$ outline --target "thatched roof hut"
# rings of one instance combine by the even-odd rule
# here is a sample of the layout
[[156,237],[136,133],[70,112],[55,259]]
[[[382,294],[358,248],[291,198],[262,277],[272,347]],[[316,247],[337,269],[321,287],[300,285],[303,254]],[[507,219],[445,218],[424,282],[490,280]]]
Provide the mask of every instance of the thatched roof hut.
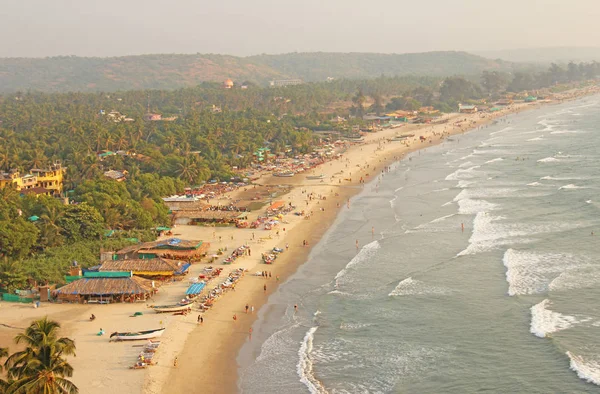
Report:
[[153,281],[134,276],[129,273],[109,273],[101,274],[100,272],[98,276],[90,277],[84,277],[68,284],[52,292],[53,296],[61,300],[82,301],[87,301],[91,302],[100,298],[124,301],[135,299],[145,299],[152,295],[155,290]]
[[209,243],[196,240],[183,240],[173,238],[169,239],[161,240],[150,242],[142,243],[130,246],[120,250],[116,253],[119,260],[138,259],[154,259],[160,257],[175,260],[198,260],[206,254],[210,245]]
[[170,276],[185,273],[189,267],[189,264],[161,258],[155,258],[153,259],[141,259],[119,260],[111,260],[103,262],[99,270],[101,272],[113,272],[117,271],[131,272],[135,275],[148,276]]
[[173,213],[173,218],[176,224],[190,224],[208,222],[234,223],[237,218],[247,216],[247,213],[235,211],[217,210],[186,210],[184,211],[178,211]]

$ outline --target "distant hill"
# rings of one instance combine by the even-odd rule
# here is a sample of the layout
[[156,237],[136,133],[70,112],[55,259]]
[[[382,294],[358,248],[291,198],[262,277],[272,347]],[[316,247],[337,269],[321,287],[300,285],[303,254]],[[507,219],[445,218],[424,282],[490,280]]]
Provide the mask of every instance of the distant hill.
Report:
[[587,62],[596,61],[600,62],[600,47],[549,47],[545,48],[528,48],[507,50],[489,51],[476,51],[474,53],[480,56],[492,59],[502,59],[514,62],[541,63],[546,64],[553,63],[567,63],[571,61],[578,62]]
[[246,57],[206,54],[187,55],[175,54],[147,55],[104,58],[92,58],[69,56],[45,58],[0,58],[0,92],[8,92],[32,90],[51,92],[78,91],[105,91],[151,89],[173,89],[197,85],[203,82],[222,82],[229,77],[239,83],[248,80],[262,85],[273,79],[290,78],[299,78],[305,81],[324,81],[327,77],[340,78],[373,78],[384,74],[390,76],[414,74],[435,76],[456,75],[474,75],[486,70],[510,71],[517,66],[513,63],[489,59],[463,52],[434,52],[410,54],[320,53],[294,53],[278,55],[262,55]]
[[444,76],[460,74],[465,75],[479,74],[484,70],[501,70],[506,71],[512,69],[514,65],[507,62],[488,59],[464,52],[434,52],[403,54],[355,53],[331,53],[316,52],[312,53],[294,53],[278,55],[264,55],[249,57],[248,59],[303,79],[309,81],[322,81],[328,77],[357,79],[377,77],[383,74],[390,76],[403,75],[411,75]]

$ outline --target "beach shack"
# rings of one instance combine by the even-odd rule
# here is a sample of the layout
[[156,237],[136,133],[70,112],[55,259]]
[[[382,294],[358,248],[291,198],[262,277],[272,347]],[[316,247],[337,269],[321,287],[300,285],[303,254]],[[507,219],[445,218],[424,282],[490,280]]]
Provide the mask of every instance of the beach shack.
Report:
[[478,110],[477,106],[473,105],[467,105],[459,104],[459,113],[476,113]]
[[165,258],[166,259],[190,262],[198,261],[205,257],[210,246],[210,243],[197,240],[183,240],[176,238],[155,241],[137,244],[127,247],[116,252],[116,260],[147,259]]
[[84,276],[72,282],[53,291],[52,296],[60,302],[85,303],[103,303],[126,302],[145,301],[157,291],[153,281],[134,276],[129,272],[85,272]]
[[228,224],[233,225],[239,220],[245,219],[247,217],[247,213],[241,213],[237,211],[219,210],[187,210],[183,211],[172,212],[175,225],[197,225],[207,223],[211,223]]
[[176,276],[181,276],[186,274],[191,264],[188,263],[158,258],[152,259],[113,260],[104,261],[97,271],[100,272],[130,272],[134,275],[151,278],[170,278]]

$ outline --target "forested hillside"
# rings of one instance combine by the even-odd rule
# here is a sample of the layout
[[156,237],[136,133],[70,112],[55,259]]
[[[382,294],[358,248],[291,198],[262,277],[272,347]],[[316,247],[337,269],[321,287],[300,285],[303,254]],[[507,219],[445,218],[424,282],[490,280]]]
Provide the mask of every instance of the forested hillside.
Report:
[[265,86],[270,79],[299,78],[305,81],[324,81],[327,77],[357,79],[375,78],[382,75],[391,76],[414,75],[425,76],[474,75],[485,71],[512,71],[516,66],[511,63],[487,59],[462,52],[430,52],[417,54],[322,53],[297,53],[278,55],[262,55],[243,58],[223,55],[179,55],[173,54],[133,56],[105,58],[64,57],[42,58],[0,58],[0,93],[32,90],[47,92],[58,92],[77,91],[83,92],[155,89],[175,89],[197,85],[203,82],[222,82],[229,77],[239,84],[248,81]]
[[288,73],[308,81],[315,81],[324,80],[328,77],[357,79],[364,78],[371,78],[383,75],[417,75],[438,76],[461,75],[476,75],[485,70],[490,71],[509,71],[515,68],[515,65],[507,62],[487,59],[464,52],[435,52],[404,54],[352,53],[318,53],[294,53],[278,55],[262,55],[247,58],[255,62]]

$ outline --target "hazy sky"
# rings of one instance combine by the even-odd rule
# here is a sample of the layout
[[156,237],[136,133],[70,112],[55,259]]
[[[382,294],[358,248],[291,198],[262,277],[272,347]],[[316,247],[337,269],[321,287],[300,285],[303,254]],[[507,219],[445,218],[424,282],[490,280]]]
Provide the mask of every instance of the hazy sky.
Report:
[[108,56],[153,53],[221,53],[241,55],[314,51],[399,53],[438,50],[481,50],[549,46],[598,46],[600,35],[600,0],[265,0],[0,0],[0,57],[72,55],[91,56]]

